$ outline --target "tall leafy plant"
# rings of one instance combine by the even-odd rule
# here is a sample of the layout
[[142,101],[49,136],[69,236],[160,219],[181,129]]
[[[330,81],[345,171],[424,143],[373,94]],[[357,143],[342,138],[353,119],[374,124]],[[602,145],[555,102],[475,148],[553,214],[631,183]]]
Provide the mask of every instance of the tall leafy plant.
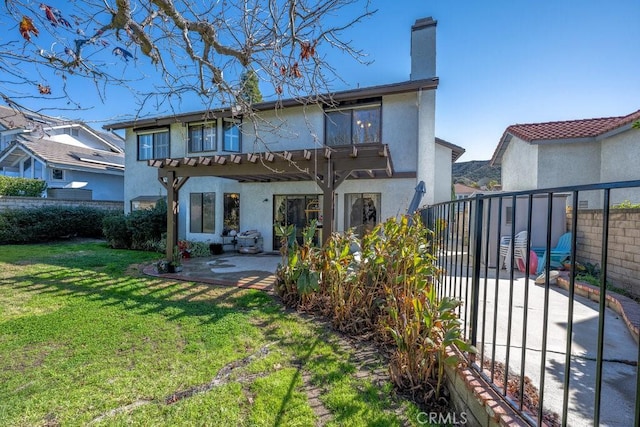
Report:
[[319,289],[320,277],[319,264],[321,249],[312,243],[317,229],[317,222],[313,221],[310,226],[304,229],[302,235],[302,244],[298,244],[295,234],[296,230],[294,225],[282,225],[276,224],[275,229],[276,234],[281,240],[281,250],[282,260],[276,272],[277,279],[276,290],[285,303],[290,306],[294,306],[304,303],[308,303],[311,299],[311,294]]

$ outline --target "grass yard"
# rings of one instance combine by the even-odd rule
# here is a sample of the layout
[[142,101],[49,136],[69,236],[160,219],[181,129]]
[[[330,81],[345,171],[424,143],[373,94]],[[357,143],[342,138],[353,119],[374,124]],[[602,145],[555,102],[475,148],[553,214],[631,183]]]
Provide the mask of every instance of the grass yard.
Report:
[[158,254],[110,249],[101,242],[69,242],[53,244],[0,247],[0,426],[138,425],[239,426],[386,426],[417,425],[418,407],[395,395],[387,380],[371,374],[385,369],[377,362],[359,357],[360,353],[317,321],[287,311],[271,296],[263,292],[164,280],[141,275],[138,265],[159,258]]

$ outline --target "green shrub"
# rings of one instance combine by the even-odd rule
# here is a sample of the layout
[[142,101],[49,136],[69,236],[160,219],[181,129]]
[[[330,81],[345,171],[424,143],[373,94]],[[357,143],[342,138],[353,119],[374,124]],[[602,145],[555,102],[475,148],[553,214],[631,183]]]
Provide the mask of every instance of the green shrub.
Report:
[[211,251],[208,243],[204,242],[189,242],[190,250],[190,257],[207,257],[211,255]]
[[18,209],[8,210],[0,213],[0,244],[17,243],[33,243],[49,241],[72,237],[81,237],[98,238],[102,237],[102,230],[101,226],[103,218],[107,215],[108,211],[93,208],[81,207],[43,207],[27,209]]
[[127,227],[126,217],[123,213],[118,215],[109,215],[104,218],[102,224],[103,233],[109,245],[110,246],[115,249],[125,249],[130,247],[131,243],[131,236]]
[[0,195],[7,196],[37,197],[41,197],[47,187],[47,183],[44,181],[39,179],[19,178],[14,177],[0,176]]
[[134,211],[127,215],[112,216],[105,219],[101,226],[105,237],[111,247],[163,252],[165,244],[162,244],[163,234],[166,233],[166,218],[167,214],[165,201],[160,199],[154,208],[144,210]]

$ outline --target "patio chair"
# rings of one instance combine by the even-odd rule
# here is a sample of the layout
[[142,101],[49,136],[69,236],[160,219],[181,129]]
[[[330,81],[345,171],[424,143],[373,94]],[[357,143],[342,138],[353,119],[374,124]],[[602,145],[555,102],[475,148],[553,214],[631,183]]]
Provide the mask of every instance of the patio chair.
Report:
[[[563,261],[571,257],[571,249],[572,233],[568,232],[561,236],[556,246],[550,250],[550,268],[557,268],[562,266]],[[541,274],[545,270],[545,266],[547,255],[546,249],[538,266],[537,274]]]
[[[500,259],[498,267],[501,269],[505,268],[510,271],[511,252],[512,248],[511,241],[511,235],[502,236],[500,240]],[[526,259],[527,231],[521,231],[515,235],[514,242],[515,240],[514,261],[517,263],[518,258]]]
[[528,239],[528,235],[526,231],[522,231],[515,236],[514,243],[514,261],[516,266],[526,264],[527,250]]

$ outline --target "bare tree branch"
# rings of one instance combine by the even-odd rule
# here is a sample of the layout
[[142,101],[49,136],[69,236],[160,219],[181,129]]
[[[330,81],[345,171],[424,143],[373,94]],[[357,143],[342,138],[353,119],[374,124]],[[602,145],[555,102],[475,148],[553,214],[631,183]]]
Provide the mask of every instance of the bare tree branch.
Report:
[[61,10],[33,0],[5,0],[6,13],[0,19],[9,31],[0,41],[0,91],[8,97],[22,98],[37,95],[53,98],[73,96],[68,88],[79,78],[92,80],[100,97],[104,97],[106,89],[112,85],[127,87],[135,97],[141,115],[151,105],[163,105],[172,110],[184,100],[196,96],[207,106],[235,106],[243,114],[251,114],[251,103],[242,97],[241,74],[249,69],[255,72],[268,98],[291,97],[306,103],[331,90],[330,83],[340,78],[335,68],[326,61],[328,50],[336,49],[363,63],[367,57],[349,41],[341,39],[344,33],[374,13],[367,0],[218,0],[198,2],[191,0],[152,0],[145,2],[126,0],[89,0],[82,2],[72,0]]

